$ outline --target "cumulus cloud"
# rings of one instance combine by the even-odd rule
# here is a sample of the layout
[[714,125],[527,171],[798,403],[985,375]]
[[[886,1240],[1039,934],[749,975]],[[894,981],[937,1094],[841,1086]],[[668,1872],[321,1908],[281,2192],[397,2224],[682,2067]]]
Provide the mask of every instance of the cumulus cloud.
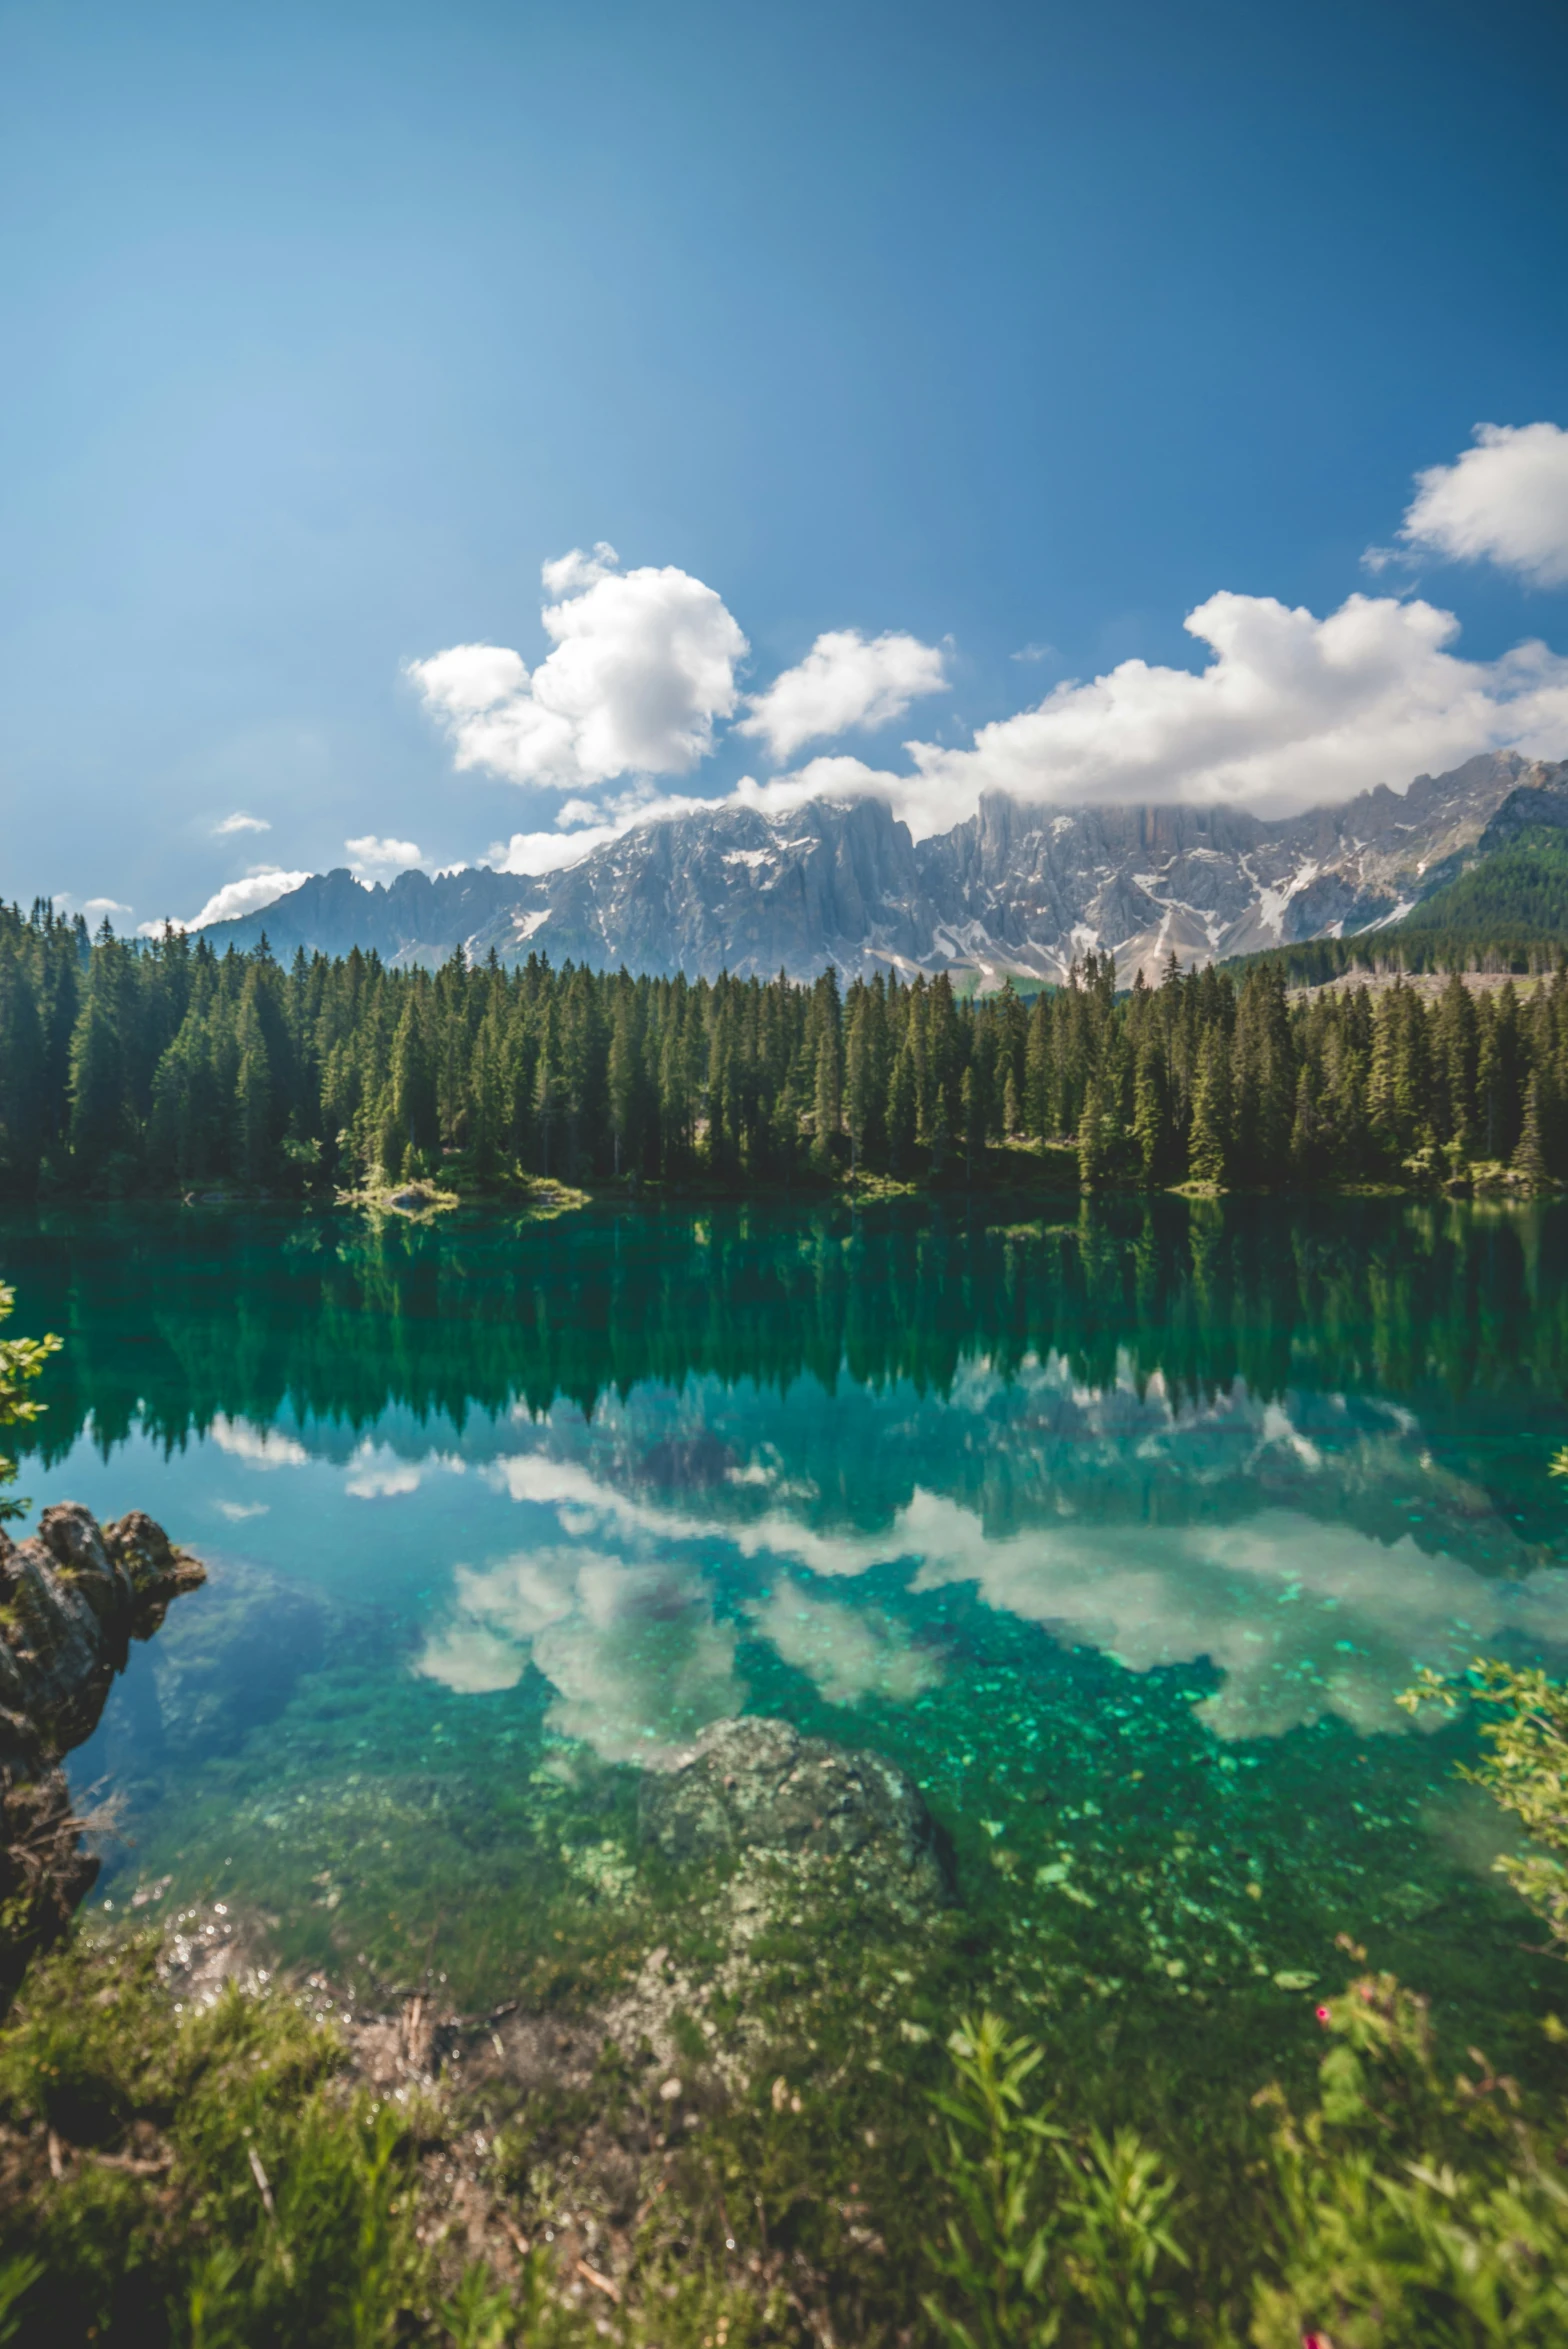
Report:
[[[1269,598],[1221,592],[1187,615],[1185,627],[1213,656],[1197,671],[1130,660],[1092,681],[1064,682],[1032,708],[981,727],[966,748],[915,740],[906,744],[907,769],[873,766],[849,753],[825,753],[767,781],[743,777],[724,803],[783,818],[810,800],[882,797],[919,839],[971,815],[983,793],[1000,792],[1026,804],[1146,803],[1229,804],[1271,814],[1342,801],[1383,782],[1402,789],[1417,772],[1443,772],[1488,749],[1519,749],[1532,756],[1560,757],[1568,746],[1568,661],[1539,641],[1525,642],[1491,663],[1467,660],[1455,650],[1460,625],[1454,615],[1423,600],[1356,594],[1324,618]],[[491,857],[512,871],[539,873],[559,869],[636,825],[716,804],[670,795],[621,807],[610,822],[571,835],[523,834]]]
[[590,556],[579,549],[572,549],[565,556],[546,561],[541,567],[541,580],[547,595],[559,599],[581,593],[618,569],[619,559],[615,549],[605,541],[596,542]]
[[947,689],[943,651],[904,633],[886,633],[869,640],[855,628],[821,633],[802,662],[781,674],[767,690],[749,698],[749,713],[737,726],[738,733],[762,739],[775,758],[786,759],[807,742],[835,737],[851,730],[871,730],[901,718],[915,699]]
[[242,879],[226,883],[212,894],[197,914],[185,921],[171,915],[140,924],[138,934],[145,937],[160,937],[167,925],[181,931],[195,931],[263,909],[312,878],[308,871],[288,871],[272,866],[253,869]]
[[608,822],[570,831],[537,831],[513,834],[508,841],[491,844],[485,854],[484,862],[497,871],[528,877],[539,877],[575,865],[598,848],[621,836],[624,826]]
[[[1088,682],[1065,681],[1032,708],[981,727],[966,748],[911,740],[905,770],[872,766],[848,753],[822,753],[784,776],[741,779],[727,803],[782,818],[810,800],[883,797],[919,839],[971,815],[983,794],[998,791],[1026,804],[1145,803],[1230,804],[1271,814],[1342,801],[1383,781],[1401,789],[1420,771],[1441,772],[1487,750],[1518,748],[1534,756],[1559,757],[1568,745],[1568,661],[1538,641],[1521,644],[1494,662],[1468,661],[1454,649],[1460,628],[1454,615],[1420,599],[1354,594],[1326,618],[1270,598],[1221,592],[1190,613],[1184,626],[1213,656],[1196,671],[1131,660]],[[598,831],[578,833],[564,855],[547,834],[518,836],[509,870],[552,871],[635,824],[711,804],[670,797],[627,808]]]
[[349,855],[354,876],[363,883],[389,880],[421,863],[421,853],[417,844],[395,838],[367,835],[345,840],[344,846]]
[[874,1696],[905,1704],[941,1681],[941,1667],[932,1655],[912,1643],[908,1630],[878,1608],[855,1610],[815,1595],[793,1579],[745,1610],[754,1633],[770,1642],[785,1661],[808,1675],[829,1703],[848,1707]]
[[577,550],[543,567],[545,590],[557,598],[543,609],[543,624],[556,649],[531,673],[517,652],[493,645],[458,645],[407,667],[429,710],[448,727],[459,768],[485,767],[514,781],[576,792],[628,774],[686,774],[710,751],[715,722],[732,716],[738,697],[734,671],[749,649],[745,637],[716,592],[675,566],[618,572],[613,549],[600,545],[590,557]]
[[[787,773],[740,779],[727,803],[784,818],[811,798],[881,797],[919,838],[966,818],[989,791],[1032,805],[1223,803],[1278,815],[1449,768],[1492,749],[1559,758],[1568,746],[1568,659],[1531,640],[1488,662],[1461,655],[1457,617],[1426,599],[1358,592],[1324,615],[1268,597],[1221,590],[1189,612],[1183,625],[1204,654],[1191,668],[1130,659],[1089,680],[1064,680],[1031,707],[981,726],[965,745],[911,739],[899,761],[873,765],[835,746],[835,737],[887,724],[947,683],[943,651],[906,634],[837,630],[820,636],[804,660],[746,699],[735,732],[783,761],[819,742],[826,747]],[[638,825],[716,803],[656,790],[652,780],[691,772],[742,704],[734,676],[747,642],[715,591],[676,568],[622,571],[604,543],[545,564],[545,626],[556,647],[532,674],[517,651],[484,643],[457,646],[409,667],[428,708],[449,727],[458,763],[569,793],[555,832],[522,831],[488,853],[503,870],[536,875],[561,870]],[[1420,547],[1507,564],[1540,584],[1568,583],[1568,431],[1547,423],[1478,429],[1475,448],[1422,476],[1402,529],[1403,554],[1368,550],[1374,571]],[[637,793],[607,806],[582,795],[617,777],[638,777]],[[1026,644],[1018,663],[1057,658],[1050,645]]]
[[1271,598],[1221,592],[1188,614],[1184,627],[1215,656],[1196,673],[1131,659],[1089,683],[1064,683],[1032,711],[982,727],[969,750],[911,744],[924,807],[943,815],[955,798],[972,805],[980,790],[1003,789],[1022,799],[1223,802],[1280,808],[1341,800],[1385,780],[1401,785],[1419,771],[1447,768],[1480,751],[1509,745],[1544,751],[1568,738],[1568,663],[1539,644],[1524,644],[1494,663],[1467,662],[1450,649],[1459,633],[1456,617],[1424,601],[1354,595],[1324,619]]
[[1487,560],[1545,588],[1568,584],[1568,431],[1544,421],[1518,427],[1483,424],[1475,427],[1475,444],[1451,465],[1433,467],[1417,476],[1417,494],[1406,514],[1399,535],[1409,546],[1460,561]]
[[701,797],[637,789],[619,796],[599,807],[585,800],[568,801],[558,812],[555,829],[513,834],[508,841],[491,843],[483,861],[498,871],[537,877],[577,864],[601,847],[624,836],[640,825],[707,811],[726,802]]
[[1456,617],[1423,601],[1355,594],[1326,618],[1267,598],[1220,592],[1188,615],[1185,626],[1214,656],[1196,672],[1131,659],[1090,682],[1064,682],[1032,709],[979,728],[967,749],[916,741],[906,745],[913,772],[889,772],[844,755],[818,757],[788,776],[737,786],[736,802],[783,815],[813,797],[883,796],[919,837],[959,822],[987,791],[1007,794],[1026,804],[1159,803],[1233,804],[1272,813],[1343,800],[1382,781],[1401,788],[1419,771],[1443,771],[1484,750],[1518,747],[1530,755],[1559,756],[1568,740],[1568,662],[1538,642],[1526,642],[1492,663],[1468,662],[1451,649],[1459,633]]
[[264,833],[271,829],[270,821],[240,811],[231,814],[213,825],[214,836],[222,837],[245,833]]
[[399,1456],[390,1448],[365,1439],[350,1458],[344,1490],[350,1496],[362,1499],[380,1499],[404,1496],[416,1492],[433,1471],[464,1474],[467,1464],[455,1454],[425,1454],[418,1462]]
[[457,1567],[454,1617],[429,1637],[414,1669],[462,1694],[514,1687],[532,1662],[556,1690],[548,1718],[556,1733],[583,1739],[607,1761],[652,1764],[668,1760],[709,1722],[740,1712],[744,1693],[734,1673],[735,1628],[715,1621],[710,1590],[703,1578],[682,1566],[609,1554],[576,1544],[536,1548],[483,1569]]
[[72,892],[53,892],[50,901],[58,915],[68,918],[79,912],[93,924],[106,918],[129,915],[133,910],[131,906],[107,896],[93,896],[79,901]]
[[581,797],[568,800],[559,808],[556,818],[557,828],[564,829],[598,824],[602,820],[603,810],[594,802]]
[[209,1429],[211,1440],[219,1450],[251,1467],[268,1470],[309,1465],[310,1455],[299,1441],[276,1428],[260,1426],[244,1418],[218,1414]]

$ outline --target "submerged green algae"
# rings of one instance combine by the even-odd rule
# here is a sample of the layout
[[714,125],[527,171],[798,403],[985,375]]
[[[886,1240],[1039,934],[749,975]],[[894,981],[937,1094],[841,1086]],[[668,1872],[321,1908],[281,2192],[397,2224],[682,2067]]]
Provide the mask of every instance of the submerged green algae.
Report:
[[213,1585],[129,1674],[79,1779],[109,1775],[126,1797],[128,1839],[104,1872],[109,1917],[217,1896],[267,1920],[280,1955],[388,1988],[442,1977],[454,2002],[591,1995],[634,1973],[669,1924],[633,1836],[637,1781],[713,1718],[748,1708],[897,1760],[917,1778],[958,1849],[969,1982],[1051,2007],[1085,2048],[1114,2032],[1121,2063],[1241,2081],[1311,2037],[1311,2008],[1344,1932],[1433,1990],[1465,2027],[1511,2044],[1546,1993],[1508,1894],[1488,1873],[1499,1832],[1449,1782],[1454,1742],[1413,1735],[1393,1700],[1418,1663],[1450,1668],[1480,1644],[1551,1655],[1568,1628],[1559,1543],[1562,1502],[1540,1467],[1563,1428],[1565,1218],[1553,1207],[1501,1219],[1446,1205],[1168,1202],[997,1229],[884,1201],[863,1210],[590,1211],[543,1232],[473,1213],[424,1230],[342,1216],[43,1215],[5,1236],[29,1309],[72,1330],[47,1422],[49,1484],[100,1505],[146,1504],[213,1563]]

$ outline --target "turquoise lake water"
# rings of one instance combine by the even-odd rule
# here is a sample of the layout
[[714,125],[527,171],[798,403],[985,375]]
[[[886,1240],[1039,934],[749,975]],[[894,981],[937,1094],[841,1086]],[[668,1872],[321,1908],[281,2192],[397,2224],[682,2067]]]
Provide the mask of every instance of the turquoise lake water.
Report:
[[1508,1826],[1454,1771],[1468,1732],[1415,1728],[1393,1701],[1421,1664],[1455,1670],[1477,1652],[1568,1663],[1568,1503],[1545,1469],[1568,1432],[1568,1212],[1390,1201],[1159,1201],[998,1221],[901,1201],[848,1209],[594,1210],[542,1224],[468,1212],[423,1228],[344,1212],[58,1209],[0,1221],[0,1269],[19,1291],[17,1327],[63,1334],[20,1481],[36,1502],[78,1498],[103,1516],[142,1506],[209,1564],[211,1579],[133,1659],[72,1779],[123,1799],[96,1896],[111,1915],[214,1896],[269,1921],[278,1957],[328,1963],[389,1986],[437,1971],[458,2001],[496,2000],[576,1935],[614,1942],[615,1889],[636,1866],[636,1783],[714,1719],[757,1710],[906,1764],[955,1842],[977,1981],[1001,1951],[1072,1977],[1082,1998],[1291,2030],[1309,1990],[1344,1978],[1343,1934],[1506,2041],[1548,1997],[1538,1931],[1490,1871]]

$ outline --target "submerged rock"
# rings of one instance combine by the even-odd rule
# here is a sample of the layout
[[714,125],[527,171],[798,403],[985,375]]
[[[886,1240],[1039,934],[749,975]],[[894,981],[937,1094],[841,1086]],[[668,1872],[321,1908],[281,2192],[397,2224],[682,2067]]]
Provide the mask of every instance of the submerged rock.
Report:
[[133,1639],[146,1639],[160,1626],[171,1600],[206,1580],[203,1566],[170,1543],[162,1528],[140,1511],[101,1527],[86,1508],[69,1503],[44,1510],[36,1535],[16,1545],[0,1532],[0,1911],[7,1919],[0,1941],[0,2007],[30,1949],[62,1927],[97,1875],[97,1860],[84,1853],[59,1757],[91,1736]]
[[751,1851],[812,1854],[852,1861],[867,1888],[923,1903],[940,1903],[955,1897],[951,1848],[909,1774],[880,1756],[803,1736],[784,1721],[750,1716],[712,1725],[667,1770],[647,1773],[640,1796],[640,1832],[673,1862],[708,1861]]

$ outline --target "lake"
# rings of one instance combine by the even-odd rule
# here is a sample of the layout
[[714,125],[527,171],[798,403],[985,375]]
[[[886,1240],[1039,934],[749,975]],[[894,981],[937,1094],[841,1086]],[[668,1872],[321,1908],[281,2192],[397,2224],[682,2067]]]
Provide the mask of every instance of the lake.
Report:
[[1568,1433],[1568,1210],[1386,1200],[1156,1200],[992,1219],[927,1205],[598,1208],[544,1223],[475,1210],[422,1226],[339,1211],[55,1207],[0,1222],[0,1268],[20,1294],[15,1329],[63,1334],[20,1480],[35,1501],[81,1499],[102,1517],[141,1506],[209,1564],[211,1578],[133,1658],[72,1778],[123,1800],[95,1899],[111,1917],[215,1898],[262,1923],[278,1960],[313,1964],[381,1993],[433,1977],[467,2008],[612,1972],[653,1929],[638,1884],[637,1784],[714,1720],[754,1711],[903,1764],[954,1842],[961,1899],[940,1982],[909,1982],[912,2040],[940,2029],[950,1999],[998,1991],[1198,2059],[1258,2067],[1310,2041],[1312,1996],[1352,1970],[1340,1936],[1433,1993],[1454,2029],[1503,2052],[1526,2043],[1550,1990],[1539,1929],[1490,1871],[1509,1824],[1456,1774],[1470,1731],[1413,1724],[1394,1701],[1422,1664],[1453,1671],[1478,1652],[1563,1665],[1568,1649],[1567,1499],[1546,1468]]

